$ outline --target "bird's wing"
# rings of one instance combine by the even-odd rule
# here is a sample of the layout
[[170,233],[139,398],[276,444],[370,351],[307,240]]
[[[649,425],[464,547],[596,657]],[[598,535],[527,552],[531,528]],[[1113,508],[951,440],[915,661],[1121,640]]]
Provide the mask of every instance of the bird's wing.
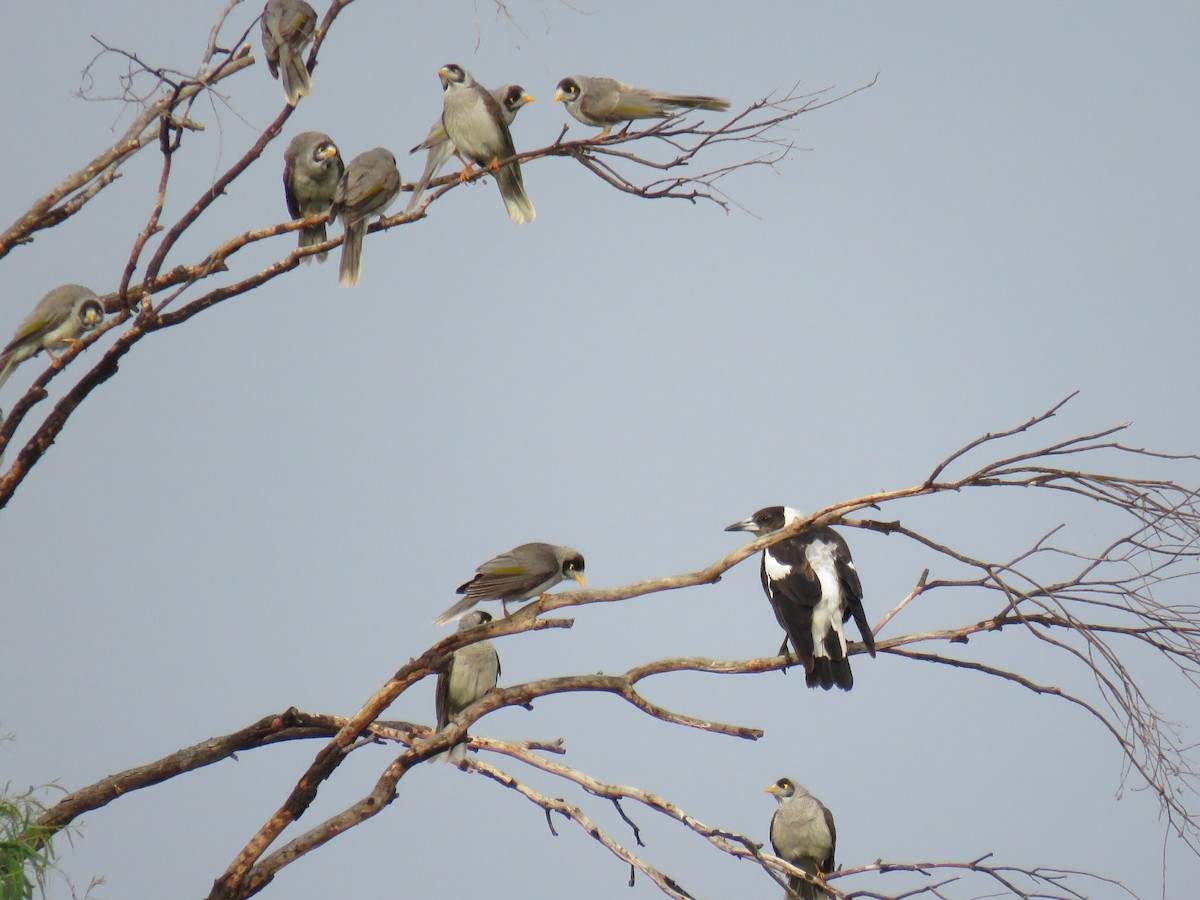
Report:
[[[821,597],[821,587],[819,579],[806,558],[803,545],[789,539],[767,548],[763,556],[762,581],[779,623],[787,633],[794,649],[807,669],[811,669],[814,649],[812,631],[813,612]],[[781,575],[786,568],[786,575]]]
[[22,322],[12,339],[4,348],[3,353],[8,353],[32,339],[50,330],[54,326],[53,316],[48,313],[40,313],[36,311]]
[[435,704],[437,715],[437,729],[441,731],[447,724],[450,716],[449,707],[449,691],[450,673],[454,664],[453,654],[445,671],[438,674],[435,691]]
[[846,605],[843,615],[843,622],[852,617],[870,654],[875,655],[874,637],[862,603],[863,592],[859,575],[850,555],[848,546],[843,538],[835,531],[828,529],[829,536],[837,546],[835,564]]
[[286,8],[280,19],[280,36],[288,43],[294,42],[297,38],[310,39],[315,28],[314,10],[306,3],[291,3],[285,4]]
[[430,128],[424,140],[419,144],[410,149],[409,153],[412,154],[424,149],[428,150],[443,144],[448,141],[443,125],[442,120],[439,118]]
[[370,165],[350,172],[350,177],[340,182],[334,198],[335,207],[348,213],[348,219],[368,215],[391,202],[400,187],[399,175],[394,167]]
[[583,97],[584,112],[597,118],[618,120],[665,116],[666,112],[661,102],[655,98],[650,91],[623,84],[615,83],[612,90],[606,90],[593,98]]
[[289,214],[294,219],[300,218],[302,214],[298,199],[293,192],[292,181],[296,166],[295,156],[289,152],[285,154],[285,164],[283,177],[285,190],[285,197]]
[[545,580],[544,576],[529,573],[519,566],[511,570],[491,571],[479,574],[465,586],[467,596],[482,599],[514,598],[521,594],[534,590]]
[[823,874],[827,874],[835,871],[836,841],[836,829],[832,813],[828,808],[821,804],[822,812],[830,834],[830,851],[826,859],[821,862],[820,866]]

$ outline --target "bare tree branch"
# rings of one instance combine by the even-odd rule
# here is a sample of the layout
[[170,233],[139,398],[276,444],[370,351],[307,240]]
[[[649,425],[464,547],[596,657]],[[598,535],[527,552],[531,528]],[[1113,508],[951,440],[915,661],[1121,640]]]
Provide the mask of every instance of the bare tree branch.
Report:
[[[617,675],[568,674],[493,690],[436,732],[421,724],[377,721],[391,703],[426,677],[441,671],[454,650],[478,640],[572,625],[572,620],[539,618],[557,610],[592,603],[630,603],[650,594],[714,583],[735,565],[808,527],[838,523],[905,539],[933,560],[876,627],[878,652],[991,676],[1079,708],[1112,737],[1124,756],[1124,775],[1153,790],[1172,830],[1200,853],[1200,777],[1193,748],[1142,687],[1134,648],[1175,667],[1185,690],[1200,687],[1200,606],[1164,599],[1181,580],[1196,577],[1200,558],[1200,497],[1194,487],[1197,456],[1148,451],[1118,442],[1126,424],[1029,447],[1026,443],[1062,411],[1070,396],[1021,424],[973,439],[945,456],[918,485],[864,495],[826,507],[776,533],[759,538],[694,571],[611,588],[552,594],[484,627],[449,635],[400,667],[349,718],[286,711],[77,790],[46,811],[37,824],[49,834],[125,795],[247,751],[283,741],[320,738],[324,743],[273,814],[251,835],[214,884],[210,898],[246,898],[260,891],[285,867],[392,805],[400,781],[411,769],[461,741],[549,776],[613,807],[636,847],[644,846],[640,829],[623,804],[661,814],[728,856],[753,860],[781,887],[790,875],[819,885],[836,897],[947,897],[956,886],[981,883],[1014,897],[1080,898],[1091,881],[1120,885],[1089,873],[990,864],[988,854],[967,862],[871,863],[826,874],[827,884],[766,853],[753,838],[704,824],[671,801],[641,788],[605,783],[545,755],[562,755],[564,741],[505,743],[467,731],[497,709],[527,705],[552,693],[610,693],[643,714],[670,724],[753,741],[763,734],[757,726],[718,722],[651,702],[639,688],[641,681],[667,673],[750,674],[788,668],[791,658],[773,657],[737,661],[694,657],[654,660]],[[40,374],[0,425],[0,455],[62,371],[76,379],[43,417],[0,477],[0,508],[4,507],[90,393],[117,373],[120,360],[145,338],[293,271],[304,257],[337,247],[341,238],[287,252],[260,270],[233,272],[240,250],[321,221],[319,217],[264,226],[226,237],[198,260],[178,260],[181,239],[259,159],[294,111],[288,106],[171,222],[163,222],[179,153],[202,125],[191,117],[195,102],[255,62],[246,43],[254,23],[226,50],[221,34],[239,0],[228,0],[215,22],[194,75],[154,65],[137,54],[102,44],[102,55],[125,65],[118,98],[140,110],[122,137],[39,199],[0,235],[0,256],[77,213],[120,178],[122,167],[146,146],[157,145],[161,158],[157,186],[105,304],[109,319]],[[778,167],[797,148],[787,135],[797,116],[836,103],[872,86],[874,80],[852,91],[772,94],[715,124],[679,116],[592,140],[564,141],[565,128],[551,144],[515,156],[526,164],[550,157],[568,157],[609,187],[640,198],[713,202],[728,212],[736,203],[724,187],[737,171]],[[971,549],[969,535],[947,542],[892,519],[850,518],[867,510],[888,511],[945,493],[979,496],[981,489],[1020,488],[1024,495],[1059,500],[1068,514],[1082,500],[1117,523],[1101,547],[1073,546],[1060,526],[1039,527],[1022,551],[1002,557]],[[547,795],[488,762],[473,758],[461,766],[525,797],[552,823],[555,816],[570,821],[671,898],[693,897],[680,880],[649,863],[606,830],[580,805]],[[383,741],[400,747],[366,795],[282,844],[283,832],[307,813],[324,783],[352,753]],[[968,621],[951,621],[938,630],[882,636],[935,590],[964,593],[987,604]],[[1073,665],[1074,681],[1048,684],[1014,664],[969,658],[968,652],[1001,632],[1014,636],[995,653],[1041,650]],[[434,181],[421,209],[372,223],[372,235],[411,224],[463,181],[454,174]],[[353,0],[333,0],[317,30],[307,62],[311,71],[338,15]],[[1124,468],[1189,472],[1189,479],[1113,473]],[[102,339],[108,345],[87,370],[71,364]],[[889,876],[887,894],[857,887],[869,876]]]

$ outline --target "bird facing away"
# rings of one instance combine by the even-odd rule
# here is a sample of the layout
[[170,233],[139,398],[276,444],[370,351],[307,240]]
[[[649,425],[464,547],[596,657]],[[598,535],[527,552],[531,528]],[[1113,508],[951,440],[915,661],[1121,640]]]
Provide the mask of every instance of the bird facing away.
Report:
[[499,190],[510,218],[517,224],[532,222],[537,214],[525,191],[520,165],[515,159],[500,166],[500,160],[511,159],[516,152],[501,104],[462,67],[452,63],[437,71],[444,89],[444,100],[442,122],[444,130],[456,150],[468,163],[459,176],[464,181],[473,173],[469,163],[473,162],[494,172]]
[[725,112],[730,106],[729,100],[703,95],[678,95],[649,90],[628,85],[611,78],[570,75],[558,82],[554,102],[562,101],[568,112],[583,124],[604,129],[595,138],[606,137],[615,125],[637,119],[665,118],[682,109],[702,109]]
[[539,597],[566,578],[574,579],[585,588],[583,575],[585,564],[582,554],[572,548],[540,542],[533,542],[520,545],[487,561],[478,567],[474,578],[458,587],[456,593],[465,595],[434,620],[434,624],[446,624],[460,617],[468,610],[482,600],[500,600],[507,618],[507,602],[526,600]]
[[55,288],[41,298],[15,332],[13,337],[0,353],[0,388],[5,383],[17,365],[44,349],[57,367],[58,363],[54,350],[66,350],[86,334],[100,325],[104,317],[103,306],[95,293],[88,288],[77,284],[67,284]]
[[339,284],[347,287],[356,285],[360,279],[362,263],[362,245],[370,217],[383,214],[400,191],[401,179],[394,155],[385,148],[374,148],[355,157],[346,168],[334,192],[330,214],[340,216],[345,231],[339,270]]
[[311,78],[302,56],[305,47],[312,41],[317,21],[316,11],[303,0],[267,0],[261,19],[261,40],[269,70],[273,78],[278,78],[281,69],[284,93],[288,104],[294,107],[301,96],[308,96],[311,92]]
[[[406,213],[411,213],[417,206],[424,191],[437,172],[449,159],[454,152],[454,148],[446,135],[440,117],[431,127],[424,141],[411,149],[409,153],[415,153],[423,149],[428,150],[426,165],[421,178],[414,187],[412,196],[406,208]],[[511,84],[490,91],[500,105],[505,124],[511,127],[517,113],[524,105],[536,100],[519,85]]]
[[[853,688],[853,676],[846,651],[847,646],[843,623],[853,616],[869,654],[875,655],[874,638],[863,609],[861,583],[845,540],[830,527],[817,527],[763,549],[760,574],[763,588],[779,622],[787,635],[780,652],[785,655],[788,641],[805,668],[807,686],[829,689],[835,685],[844,690]],[[774,532],[802,518],[799,512],[788,507],[772,506],[761,509],[749,518],[728,526],[725,531],[746,531],[758,536]]]
[[[292,139],[284,153],[285,163],[283,177],[287,209],[294,220],[312,215],[322,215],[329,212],[338,183],[346,169],[337,146],[327,134],[311,131],[298,134]],[[302,248],[325,242],[327,238],[326,224],[321,223],[300,229],[298,246]],[[318,262],[324,262],[328,254],[324,252],[315,255]],[[301,262],[310,263],[313,256],[304,256]]]
[[[438,730],[443,730],[452,718],[495,688],[501,671],[498,655],[492,642],[485,640],[459,648],[452,654],[448,668],[437,676],[435,696]],[[474,611],[462,616],[457,629],[463,631],[491,622],[494,618],[486,611]],[[441,756],[448,763],[466,758],[467,746],[465,741],[454,745]]]
[[[778,802],[770,827],[770,839],[775,855],[806,872],[823,876],[833,871],[835,864],[836,831],[832,813],[821,801],[791,779],[784,777],[766,789]],[[803,900],[820,900],[831,895],[795,876],[789,876],[787,898],[799,898]]]

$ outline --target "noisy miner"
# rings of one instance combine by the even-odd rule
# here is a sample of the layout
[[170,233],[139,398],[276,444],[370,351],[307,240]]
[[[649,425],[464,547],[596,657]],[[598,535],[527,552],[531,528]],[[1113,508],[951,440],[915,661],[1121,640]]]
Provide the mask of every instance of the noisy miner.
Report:
[[[778,802],[770,827],[770,839],[775,855],[808,873],[823,876],[833,871],[835,866],[836,829],[831,811],[805,789],[785,776],[766,789]],[[784,897],[802,900],[819,900],[830,896],[827,892],[794,876],[788,878],[788,892]]]
[[[293,219],[325,214],[329,211],[335,191],[345,169],[338,147],[329,136],[320,132],[311,131],[298,134],[292,139],[284,153],[285,164],[283,178],[287,208]],[[327,238],[326,224],[322,223],[300,229],[298,246],[302,248],[325,242]],[[328,254],[324,252],[314,255],[319,262],[324,262]],[[308,264],[314,256],[304,256],[301,261]]]
[[543,595],[551,588],[567,578],[572,578],[585,588],[583,575],[585,564],[582,554],[572,548],[540,542],[533,542],[520,545],[483,563],[477,568],[475,577],[457,588],[456,593],[465,595],[434,620],[434,624],[446,624],[460,617],[468,610],[482,600],[500,600],[507,618],[507,602],[526,600]]
[[674,114],[681,109],[702,109],[725,112],[730,106],[729,100],[705,95],[677,95],[635,87],[610,78],[570,75],[559,81],[553,102],[562,101],[568,112],[583,124],[604,129],[595,138],[606,137],[615,125],[637,119],[664,118]]
[[282,68],[282,83],[287,104],[294,107],[301,96],[308,96],[311,92],[311,78],[302,56],[305,47],[312,41],[318,17],[312,6],[302,0],[268,0],[261,16],[261,40],[269,70],[273,78],[278,78]]
[[[438,730],[444,730],[450,719],[484,696],[496,686],[501,669],[497,652],[491,640],[483,640],[460,648],[453,653],[447,669],[438,675],[435,696]],[[478,610],[463,615],[457,630],[464,631],[490,622],[494,619],[489,612]],[[464,741],[456,744],[439,756],[447,762],[454,762],[466,758],[468,744]]]
[[514,156],[516,152],[501,105],[492,94],[475,82],[471,75],[461,67],[452,63],[441,68],[438,72],[444,89],[443,127],[455,149],[468,163],[459,176],[464,181],[472,174],[471,161],[495,173],[498,187],[510,218],[517,224],[532,222],[537,214],[525,191],[519,163],[515,159],[500,166],[500,161]]
[[356,285],[360,279],[362,245],[370,217],[383,214],[399,193],[401,180],[394,155],[386,148],[374,148],[355,157],[346,168],[334,192],[330,216],[339,215],[345,231],[339,270],[339,284],[346,287]]
[[[779,623],[788,635],[779,653],[785,654],[788,640],[805,669],[807,686],[829,689],[835,685],[844,690],[853,688],[853,676],[846,651],[847,646],[843,625],[852,615],[870,655],[875,656],[874,638],[862,605],[862,586],[845,540],[829,526],[810,529],[763,549],[760,573],[763,588]],[[797,510],[783,506],[771,506],[759,510],[749,518],[728,526],[725,531],[745,531],[759,536],[779,530],[803,517]]]
[[18,328],[12,339],[0,354],[0,386],[1,388],[17,365],[44,349],[57,367],[59,361],[53,352],[65,350],[101,323],[104,317],[103,305],[95,293],[87,287],[75,284],[67,284],[55,288],[42,297]]
[[[420,180],[415,185],[412,196],[406,208],[406,213],[411,213],[417,206],[424,191],[439,169],[447,162],[455,149],[447,137],[440,118],[431,127],[424,141],[411,149],[409,153],[415,153],[423,149],[428,150],[426,165]],[[511,126],[519,109],[526,104],[536,100],[520,86],[511,84],[490,91],[492,95],[498,102],[506,125]]]

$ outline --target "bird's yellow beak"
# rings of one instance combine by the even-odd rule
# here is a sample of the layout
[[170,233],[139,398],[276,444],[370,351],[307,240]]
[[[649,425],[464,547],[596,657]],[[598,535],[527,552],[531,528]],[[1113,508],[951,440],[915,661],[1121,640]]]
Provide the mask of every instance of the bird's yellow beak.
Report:
[[772,784],[772,785],[766,788],[764,791],[773,795],[778,793],[778,789],[776,785]]
[[564,99],[564,95],[561,89],[558,89],[552,102],[558,102]]
[[536,101],[536,98],[529,94],[525,94],[522,98],[524,103],[531,103]]
[[586,589],[586,586],[584,578],[581,574],[576,573],[571,576],[579,583],[580,587]]
[[448,77],[449,73],[448,69],[446,67],[442,67],[437,70],[437,74],[442,77]]

